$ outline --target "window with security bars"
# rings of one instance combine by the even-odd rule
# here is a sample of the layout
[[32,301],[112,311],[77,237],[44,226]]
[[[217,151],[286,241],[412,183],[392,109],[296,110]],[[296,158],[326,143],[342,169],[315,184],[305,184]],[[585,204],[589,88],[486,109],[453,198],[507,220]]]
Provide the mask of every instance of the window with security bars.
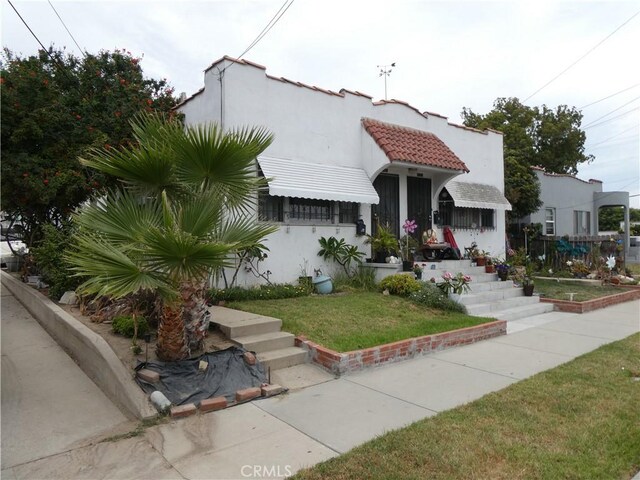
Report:
[[281,222],[284,220],[284,197],[271,196],[266,192],[259,192],[258,197],[258,217],[260,221]]
[[359,216],[359,204],[355,202],[338,202],[339,220],[338,218],[339,223],[344,224],[357,223]]
[[483,209],[460,207],[456,207],[452,199],[447,195],[441,193],[439,203],[440,224],[449,226],[458,229],[491,229],[495,228],[495,210],[491,209]]
[[288,215],[289,220],[311,221],[333,223],[333,202],[325,200],[294,198],[289,198]]

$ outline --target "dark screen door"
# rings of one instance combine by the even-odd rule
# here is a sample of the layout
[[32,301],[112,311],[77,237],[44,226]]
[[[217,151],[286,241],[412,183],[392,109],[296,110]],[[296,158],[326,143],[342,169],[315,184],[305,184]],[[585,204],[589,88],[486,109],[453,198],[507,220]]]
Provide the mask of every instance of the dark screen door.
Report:
[[407,199],[408,219],[415,220],[418,225],[418,229],[414,232],[413,237],[420,240],[422,233],[427,229],[432,227],[431,216],[431,179],[416,177],[407,177]]

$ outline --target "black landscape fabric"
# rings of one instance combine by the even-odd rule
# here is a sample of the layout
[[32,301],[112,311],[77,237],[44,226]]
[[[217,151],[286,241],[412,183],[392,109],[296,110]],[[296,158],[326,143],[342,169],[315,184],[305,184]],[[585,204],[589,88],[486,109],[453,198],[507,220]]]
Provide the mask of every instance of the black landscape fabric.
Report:
[[[148,395],[157,390],[161,392],[175,405],[199,402],[206,399],[224,395],[229,403],[235,401],[235,391],[247,388],[260,386],[267,381],[263,365],[258,362],[254,365],[250,365],[245,362],[243,355],[246,350],[236,347],[230,347],[224,350],[207,353],[197,357],[182,361],[170,362],[152,361],[145,364],[141,363],[136,367],[136,371],[143,368],[159,373],[160,381],[152,384],[141,379],[136,376],[136,381]],[[208,362],[208,367],[202,372],[199,368],[200,360]]]

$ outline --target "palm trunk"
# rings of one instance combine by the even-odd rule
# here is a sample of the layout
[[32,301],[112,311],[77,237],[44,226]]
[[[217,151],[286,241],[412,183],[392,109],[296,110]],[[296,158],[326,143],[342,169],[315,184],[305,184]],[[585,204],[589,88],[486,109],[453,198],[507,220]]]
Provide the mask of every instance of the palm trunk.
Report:
[[162,309],[162,313],[158,330],[158,337],[156,351],[158,358],[164,361],[171,361],[184,360],[190,356],[190,350],[187,341],[183,316],[183,306],[180,304],[165,304]]
[[203,282],[184,282],[181,286],[181,295],[184,302],[183,318],[185,327],[188,347],[193,351],[202,349],[204,346],[204,340],[208,334],[210,313],[206,304],[206,284]]

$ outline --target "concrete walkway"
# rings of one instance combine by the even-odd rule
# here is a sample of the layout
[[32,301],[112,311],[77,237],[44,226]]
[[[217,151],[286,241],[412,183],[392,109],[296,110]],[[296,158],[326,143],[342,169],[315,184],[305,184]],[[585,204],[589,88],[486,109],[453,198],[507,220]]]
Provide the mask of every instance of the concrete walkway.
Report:
[[[13,443],[13,438],[4,434],[4,376],[5,321],[3,312],[3,478],[189,478],[228,479],[285,477],[298,470],[344,452],[380,434],[473,400],[539,372],[557,366],[607,343],[624,338],[640,330],[640,300],[581,315],[554,312],[510,322],[507,336],[441,352],[336,379],[309,366],[317,384],[291,393],[169,423],[147,429],[143,436],[85,446],[4,469],[4,450]],[[293,379],[306,375],[294,366],[295,372],[278,372]],[[106,409],[95,409],[96,415]],[[106,423],[119,421],[115,417]]]

